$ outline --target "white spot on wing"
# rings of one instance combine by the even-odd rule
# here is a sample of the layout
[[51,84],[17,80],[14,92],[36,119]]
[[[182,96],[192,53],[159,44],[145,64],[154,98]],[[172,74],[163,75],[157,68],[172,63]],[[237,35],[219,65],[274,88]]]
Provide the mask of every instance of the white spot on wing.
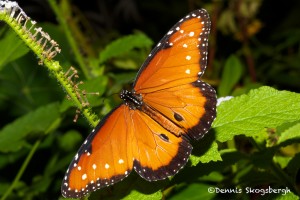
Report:
[[97,168],[96,164],[93,164],[92,166],[94,170]]
[[169,35],[173,33],[173,30],[171,30],[166,34]]
[[186,60],[190,60],[191,58],[192,57],[188,55],[187,57],[186,55]]
[[82,180],[85,180],[87,178],[87,174],[83,174],[82,176]]
[[120,164],[124,163],[124,160],[123,159],[119,159],[118,163]]
[[109,164],[106,163],[105,166],[106,170],[107,169],[110,167]]
[[190,74],[190,69],[188,69],[184,72],[187,74]]
[[190,37],[194,36],[194,32],[192,30],[189,34]]

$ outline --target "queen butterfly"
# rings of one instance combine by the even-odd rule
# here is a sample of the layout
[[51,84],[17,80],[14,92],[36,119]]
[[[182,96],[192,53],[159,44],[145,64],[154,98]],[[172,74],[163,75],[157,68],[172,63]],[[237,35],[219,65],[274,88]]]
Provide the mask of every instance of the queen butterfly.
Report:
[[192,150],[192,146],[189,141],[193,139],[198,140],[206,134],[216,116],[216,94],[214,89],[206,83],[200,80],[207,65],[208,39],[210,28],[210,22],[207,10],[199,9],[190,13],[173,26],[170,30],[160,41],[152,51],[140,69],[134,82],[132,91],[123,90],[120,96],[125,102],[112,110],[97,126],[86,139],[72,161],[67,171],[62,184],[62,196],[78,198],[98,189],[111,185],[127,177],[133,169],[143,178],[149,181],[161,180],[176,174],[187,162]]

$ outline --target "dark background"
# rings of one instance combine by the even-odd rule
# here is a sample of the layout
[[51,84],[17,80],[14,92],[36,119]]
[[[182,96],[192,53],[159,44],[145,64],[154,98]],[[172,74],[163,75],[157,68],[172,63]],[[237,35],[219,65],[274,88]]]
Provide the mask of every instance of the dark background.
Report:
[[[108,35],[114,34],[113,38],[118,36],[130,34],[135,30],[140,30],[145,33],[156,42],[167,32],[170,27],[189,11],[202,7],[206,8],[209,12],[213,20],[212,27],[216,32],[211,38],[215,44],[209,45],[214,53],[213,60],[220,61],[226,59],[229,55],[237,52],[241,50],[245,44],[251,49],[253,58],[253,66],[248,66],[247,58],[243,57],[241,58],[245,63],[247,68],[253,68],[254,74],[246,71],[254,82],[259,82],[265,85],[275,86],[281,89],[291,89],[295,91],[299,91],[300,84],[292,76],[293,81],[287,79],[282,73],[298,73],[299,69],[291,68],[282,64],[282,69],[273,73],[269,67],[263,66],[267,60],[273,59],[279,54],[273,54],[277,46],[283,45],[288,46],[277,53],[288,56],[298,51],[298,41],[289,42],[289,36],[293,38],[300,25],[299,16],[300,2],[296,0],[285,2],[277,0],[260,0],[255,8],[251,7],[254,1],[233,0],[225,1],[209,1],[191,0],[183,1],[177,0],[161,1],[157,0],[149,1],[144,1],[122,0],[118,1],[106,0],[86,2],[88,1],[79,1],[72,1],[73,8],[82,14],[88,21],[93,29],[94,33],[100,38],[107,38]],[[18,2],[21,6],[32,19],[41,22],[49,22],[56,23],[55,16],[47,2],[42,0],[38,1],[27,0]],[[242,31],[245,27],[250,26],[253,21],[259,21],[260,27],[253,35],[249,36],[244,40],[237,40],[235,35]],[[248,17],[240,17],[240,7],[242,3],[250,6],[243,9],[252,10],[254,14]],[[232,22],[225,19],[221,24],[220,19],[226,10],[233,14]],[[235,31],[230,30],[229,23],[234,23],[236,27]],[[270,52],[261,52],[266,46]],[[210,68],[214,68],[214,65],[211,61]],[[222,72],[217,71],[218,75]]]

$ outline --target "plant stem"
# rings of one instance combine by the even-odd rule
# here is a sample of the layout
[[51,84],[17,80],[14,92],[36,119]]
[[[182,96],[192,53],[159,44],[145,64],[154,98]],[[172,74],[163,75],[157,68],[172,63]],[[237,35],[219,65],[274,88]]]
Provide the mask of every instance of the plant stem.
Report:
[[[235,140],[233,139],[228,141],[227,142],[228,149],[232,149],[236,150],[236,147]],[[233,164],[231,168],[232,168],[232,172],[234,172],[234,173],[238,171],[237,165],[235,164]]]
[[91,76],[88,69],[87,68],[84,60],[77,45],[72,33],[71,32],[67,22],[68,17],[63,16],[62,12],[61,12],[59,7],[57,5],[56,1],[52,0],[48,0],[49,3],[56,16],[59,23],[62,27],[63,28],[66,35],[66,37],[74,53],[76,59],[80,67],[84,74],[87,79],[91,78]]
[[5,200],[11,193],[20,179],[28,165],[33,156],[41,142],[41,140],[37,140],[31,149],[31,150],[26,158],[17,174],[14,179],[14,180],[8,189],[4,194],[1,199],[1,200]]
[[[23,24],[18,19],[18,21],[8,12],[0,12],[0,19],[6,22],[11,28],[37,56],[44,65],[48,68],[50,72],[57,80],[63,88],[75,105],[82,113],[93,127],[95,127],[99,121],[97,116],[91,112],[91,107],[87,106],[83,106],[81,98],[82,98],[80,92],[75,86],[71,84],[71,82],[65,74],[59,62],[53,59],[49,59],[44,56],[48,54],[43,54],[47,49],[45,51],[44,43],[46,46],[45,40],[52,41],[49,35],[42,31],[40,27],[32,29],[35,31],[30,30]],[[30,21],[34,28],[35,23],[28,17],[24,15],[25,20]]]

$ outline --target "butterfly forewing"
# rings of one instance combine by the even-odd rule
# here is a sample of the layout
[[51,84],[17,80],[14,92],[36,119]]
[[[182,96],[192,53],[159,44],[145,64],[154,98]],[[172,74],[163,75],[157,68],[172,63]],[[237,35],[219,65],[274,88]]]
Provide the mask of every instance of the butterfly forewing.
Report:
[[121,180],[125,177],[128,176],[133,167],[132,145],[132,137],[133,135],[129,126],[126,125],[130,123],[129,114],[129,107],[122,105],[107,115],[105,119],[101,121],[99,125],[93,130],[79,150],[70,165],[65,176],[62,186],[62,192],[63,196],[77,198],[82,196],[91,191],[111,185]]
[[81,147],[67,170],[62,186],[62,194],[66,197],[79,198],[94,190],[111,185],[123,179],[134,169],[140,176],[149,181],[160,180],[177,173],[186,163],[192,150],[189,139],[199,139],[208,131],[216,115],[216,94],[213,88],[199,79],[203,74],[207,64],[207,52],[208,36],[210,29],[210,23],[208,14],[203,8],[192,12],[175,24],[156,46],[140,69],[133,85],[133,93],[126,91],[119,96],[126,102],[109,113],[92,132]]
[[[135,92],[142,95],[144,103],[166,117],[183,130],[179,133],[174,134],[187,134],[194,139],[200,139],[207,133],[212,123],[216,116],[216,94],[214,89],[208,84],[203,82],[199,79],[202,75],[207,65],[208,39],[210,28],[210,22],[208,14],[205,10],[201,9],[192,12],[177,23],[171,29],[163,38],[154,49],[140,70],[134,88]],[[162,120],[159,124],[165,124]],[[164,127],[168,128],[168,124]]]
[[207,64],[207,55],[208,37],[210,29],[210,22],[208,14],[203,8],[192,12],[177,23],[170,30],[157,45],[149,55],[139,72],[134,85],[134,90],[138,93],[145,93],[154,92],[161,89],[187,83],[191,83],[197,80],[203,73]]

